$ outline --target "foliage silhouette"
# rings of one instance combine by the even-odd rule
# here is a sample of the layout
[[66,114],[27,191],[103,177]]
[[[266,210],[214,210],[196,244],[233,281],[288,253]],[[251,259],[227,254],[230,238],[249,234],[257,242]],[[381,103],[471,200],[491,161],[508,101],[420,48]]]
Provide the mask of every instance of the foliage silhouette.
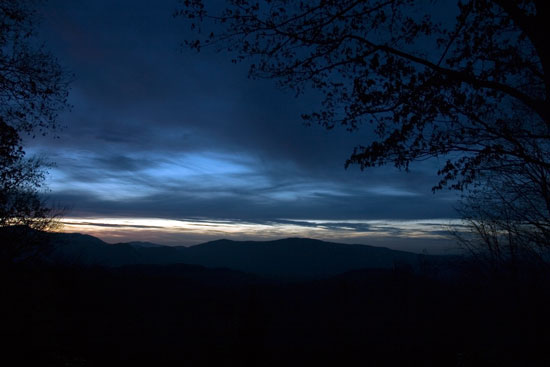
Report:
[[306,121],[319,123],[329,128],[340,124],[352,131],[368,126],[374,133],[373,140],[355,148],[346,165],[357,164],[362,168],[393,163],[396,167],[408,169],[411,162],[445,156],[446,162],[439,170],[440,179],[434,189],[445,187],[464,189],[482,173],[506,166],[520,167],[527,163],[548,169],[549,117],[548,96],[550,92],[548,51],[544,35],[548,17],[542,2],[531,0],[518,1],[494,0],[421,2],[406,0],[337,0],[301,1],[275,0],[266,1],[228,0],[224,9],[207,9],[203,0],[184,0],[175,15],[188,19],[192,29],[198,30],[198,38],[185,40],[186,45],[197,50],[208,45],[233,52],[235,62],[251,58],[250,76],[275,79],[283,86],[292,88],[299,93],[309,86],[323,92],[325,97],[322,110],[304,115]]
[[70,77],[53,56],[40,45],[36,39],[36,24],[38,20],[35,10],[33,9],[34,1],[30,0],[1,0],[0,6],[0,115],[5,123],[15,128],[19,133],[24,132],[32,135],[41,134],[47,134],[51,130],[57,128],[57,116],[59,112],[67,108],[68,85]]
[[[0,0],[0,226],[2,230],[2,260],[10,261],[21,258],[23,254],[29,255],[30,248],[36,249],[40,242],[35,237],[38,231],[22,230],[19,226],[25,226],[38,230],[44,230],[56,225],[56,217],[59,213],[48,207],[38,194],[44,183],[45,167],[44,162],[38,159],[26,159],[22,144],[22,133],[34,137],[38,134],[44,135],[57,128],[57,113],[68,107],[67,99],[69,76],[61,67],[55,58],[40,45],[35,38],[36,14],[32,7],[34,2],[25,0]],[[10,232],[2,227],[13,227]]]
[[30,260],[40,255],[37,250],[45,250],[47,240],[41,231],[51,229],[56,226],[56,217],[59,213],[48,207],[40,196],[39,191],[44,179],[44,171],[41,162],[36,159],[25,159],[19,136],[14,128],[0,120],[0,243],[0,263],[19,261],[25,259]]
[[459,212],[465,221],[465,228],[454,228],[453,233],[461,245],[477,258],[495,271],[510,270],[514,272],[526,267],[537,268],[548,271],[547,267],[550,261],[550,231],[549,190],[548,172],[542,171],[544,177],[537,177],[536,172],[530,171],[533,167],[526,165],[523,170],[505,173],[501,171],[498,175],[492,175],[465,195],[460,207]]

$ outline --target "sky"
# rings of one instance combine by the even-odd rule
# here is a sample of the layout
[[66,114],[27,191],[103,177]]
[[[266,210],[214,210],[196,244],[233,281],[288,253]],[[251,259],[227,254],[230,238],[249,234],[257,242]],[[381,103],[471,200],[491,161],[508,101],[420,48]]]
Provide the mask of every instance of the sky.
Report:
[[29,141],[27,151],[55,163],[47,178],[49,201],[64,209],[64,231],[89,233],[110,242],[147,241],[170,245],[191,245],[220,238],[259,240],[289,237],[309,237],[346,243],[371,244],[412,251],[445,252],[456,247],[446,228],[456,222],[456,193],[447,191],[432,193],[431,189],[437,182],[436,171],[442,162],[433,160],[413,165],[408,173],[385,166],[362,171],[357,167],[344,168],[345,162],[355,147],[369,138],[366,131],[348,132],[344,129],[327,130],[320,126],[305,126],[299,115],[318,109],[321,96],[311,91],[297,97],[290,91],[279,88],[273,80],[248,80],[246,64],[232,64],[230,56],[207,49],[198,54],[181,46],[189,31],[184,21],[171,15],[178,5],[177,0],[115,0],[75,1],[49,0],[38,9],[42,19],[38,35],[63,66],[74,75],[69,97],[72,109],[59,116],[63,129],[49,136]]

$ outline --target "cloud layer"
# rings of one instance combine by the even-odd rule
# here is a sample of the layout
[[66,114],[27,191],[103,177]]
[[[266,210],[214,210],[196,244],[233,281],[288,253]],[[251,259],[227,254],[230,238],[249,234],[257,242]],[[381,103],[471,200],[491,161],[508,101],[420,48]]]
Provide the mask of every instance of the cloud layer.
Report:
[[[437,181],[438,162],[432,161],[416,165],[408,174],[388,166],[361,172],[355,166],[345,171],[344,163],[354,146],[371,139],[368,128],[352,134],[343,129],[325,130],[318,126],[304,126],[299,115],[316,109],[319,102],[314,93],[297,98],[277,88],[272,81],[255,81],[246,79],[246,65],[233,65],[224,54],[215,54],[209,50],[199,54],[181,50],[180,44],[187,34],[182,20],[170,17],[178,2],[172,1],[113,1],[73,2],[51,0],[40,11],[44,19],[40,31],[41,37],[63,65],[77,75],[69,97],[74,110],[61,116],[65,129],[58,132],[59,140],[48,137],[29,142],[29,152],[45,156],[57,164],[49,176],[50,199],[70,208],[68,215],[75,218],[160,218],[164,219],[201,218],[213,221],[249,222],[281,228],[282,220],[298,221],[300,228],[308,228],[307,220],[345,221],[348,231],[365,232],[349,220],[375,220],[398,221],[456,217],[453,208],[456,195],[445,192],[432,195],[431,188]],[[329,225],[322,234],[329,239],[337,227]],[[276,236],[285,236],[286,232],[278,230]],[[401,233],[395,237],[404,238],[408,236]]]

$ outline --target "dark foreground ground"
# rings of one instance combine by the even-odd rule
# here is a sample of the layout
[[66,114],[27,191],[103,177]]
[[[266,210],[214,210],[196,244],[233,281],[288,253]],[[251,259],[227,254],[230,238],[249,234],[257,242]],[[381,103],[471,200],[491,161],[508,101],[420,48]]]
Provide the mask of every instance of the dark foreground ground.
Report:
[[482,274],[471,268],[465,269],[461,275],[443,279],[437,276],[415,273],[407,269],[357,271],[322,280],[295,282],[276,281],[227,270],[215,270],[186,265],[132,266],[116,268],[34,267],[20,266],[3,268],[1,272],[1,331],[3,338],[0,365],[13,366],[31,363],[36,366],[138,366],[299,366],[303,365],[364,366],[550,366],[550,302],[548,281],[542,273],[521,278],[517,273]]

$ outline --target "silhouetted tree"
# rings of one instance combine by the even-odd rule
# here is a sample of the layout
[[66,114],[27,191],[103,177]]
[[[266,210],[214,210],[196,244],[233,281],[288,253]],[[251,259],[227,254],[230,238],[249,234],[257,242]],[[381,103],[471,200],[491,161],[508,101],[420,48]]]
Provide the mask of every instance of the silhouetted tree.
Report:
[[57,224],[56,218],[59,213],[48,206],[41,197],[39,191],[43,183],[45,173],[41,161],[36,159],[25,159],[19,136],[14,128],[9,126],[0,119],[0,257],[1,261],[12,261],[33,258],[47,247],[39,231],[53,229]]
[[478,258],[495,270],[510,269],[517,271],[519,267],[540,265],[544,267],[550,260],[550,200],[549,193],[550,189],[549,172],[541,169],[537,166],[526,165],[522,170],[510,170],[506,172],[500,171],[487,177],[466,194],[459,211],[465,221],[465,228],[455,228],[453,233],[462,245]]
[[549,85],[548,70],[550,62],[545,38],[547,11],[541,1],[476,0],[444,1],[378,0],[322,0],[308,1],[272,0],[227,0],[225,8],[206,8],[202,0],[182,0],[176,15],[188,18],[193,29],[198,30],[198,39],[185,40],[185,44],[197,50],[209,45],[232,52],[235,62],[251,57],[250,76],[277,79],[282,86],[293,88],[299,93],[309,86],[324,93],[323,109],[303,116],[306,121],[319,123],[329,128],[340,124],[353,131],[368,126],[374,132],[372,140],[356,148],[346,164],[357,164],[363,168],[391,163],[400,168],[408,169],[410,162],[444,156],[447,162],[439,170],[440,180],[435,188],[448,187],[462,189],[487,170],[493,171],[502,165],[520,167],[527,163],[549,169],[548,148],[550,127],[548,103]]
[[176,15],[188,19],[199,38],[186,40],[185,45],[197,50],[207,45],[232,52],[234,62],[251,58],[250,77],[273,78],[300,93],[310,86],[325,94],[321,110],[302,116],[308,122],[316,122],[328,128],[341,124],[351,131],[368,128],[372,139],[355,148],[346,165],[358,164],[362,169],[390,163],[406,171],[412,162],[438,157],[446,161],[437,171],[440,178],[434,188],[471,189],[463,203],[462,213],[476,239],[470,237],[462,243],[471,250],[474,243],[485,244],[476,250],[495,251],[495,242],[507,237],[511,257],[516,246],[534,249],[549,247],[550,202],[550,111],[548,107],[550,59],[545,37],[549,12],[541,0],[479,0],[437,1],[387,0],[326,0],[304,1],[276,0],[227,0],[224,8],[207,8],[202,0],[183,0]]
[[39,192],[44,180],[44,163],[37,159],[26,159],[22,144],[21,134],[28,134],[33,137],[38,133],[44,135],[49,131],[56,128],[56,120],[58,112],[67,107],[68,75],[51,55],[39,44],[34,36],[36,17],[32,0],[0,0],[0,228],[2,244],[0,251],[3,260],[12,260],[34,251],[37,242],[34,236],[29,236],[36,231],[22,230],[22,226],[34,229],[43,230],[55,225],[55,214],[40,197]]
[[37,17],[32,7],[35,0],[0,0],[0,116],[6,124],[15,128],[18,133],[25,132],[33,135],[37,133],[44,134],[57,127],[56,119],[59,112],[67,107],[68,83],[68,75],[58,63],[56,59],[39,44],[35,36],[35,29]]

